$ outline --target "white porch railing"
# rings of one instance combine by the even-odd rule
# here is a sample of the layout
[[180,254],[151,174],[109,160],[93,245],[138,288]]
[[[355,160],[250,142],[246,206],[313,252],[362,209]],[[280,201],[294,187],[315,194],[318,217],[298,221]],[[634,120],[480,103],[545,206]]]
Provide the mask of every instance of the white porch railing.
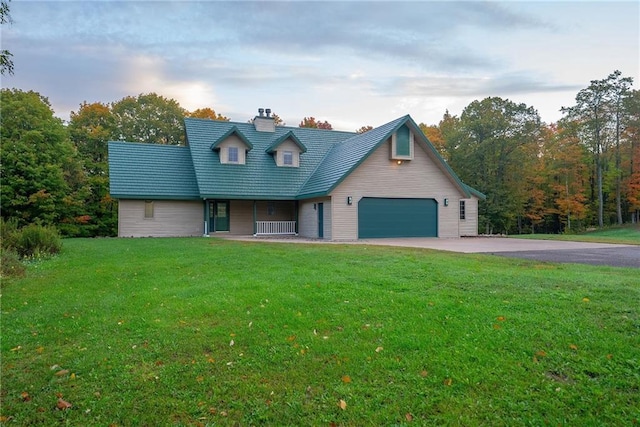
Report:
[[296,221],[256,221],[256,235],[296,235]]

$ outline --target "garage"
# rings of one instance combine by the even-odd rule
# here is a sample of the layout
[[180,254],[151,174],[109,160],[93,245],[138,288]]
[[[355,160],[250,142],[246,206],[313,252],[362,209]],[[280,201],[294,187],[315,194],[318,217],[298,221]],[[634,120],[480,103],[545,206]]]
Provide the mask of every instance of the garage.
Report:
[[435,199],[397,198],[381,198],[365,197],[358,202],[358,238],[412,237],[438,237],[438,205]]

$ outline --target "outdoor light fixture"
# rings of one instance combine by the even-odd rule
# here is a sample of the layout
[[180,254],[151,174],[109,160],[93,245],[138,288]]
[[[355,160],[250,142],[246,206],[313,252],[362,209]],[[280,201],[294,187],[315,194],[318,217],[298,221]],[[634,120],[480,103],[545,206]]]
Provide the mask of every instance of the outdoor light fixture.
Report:
[[313,209],[316,210],[317,208],[316,203],[313,204]]
[[444,206],[448,206],[449,202],[448,198],[444,198]]
[[397,163],[398,165],[402,165],[403,163],[403,161],[402,160],[398,160]]
[[347,196],[347,203],[348,205],[352,205],[352,196]]

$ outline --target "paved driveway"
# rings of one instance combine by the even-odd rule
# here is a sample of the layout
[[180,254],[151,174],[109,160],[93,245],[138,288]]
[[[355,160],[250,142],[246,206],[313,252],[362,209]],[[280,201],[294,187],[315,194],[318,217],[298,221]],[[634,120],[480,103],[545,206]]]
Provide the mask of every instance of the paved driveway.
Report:
[[640,246],[578,242],[487,237],[475,237],[471,238],[449,239],[421,238],[385,239],[376,239],[362,240],[357,243],[411,247],[417,247],[465,253],[487,253],[502,256],[563,263],[579,263],[595,265],[604,265],[620,267],[633,267],[640,268]]
[[282,238],[238,236],[228,236],[227,238],[237,240],[259,240],[296,243],[309,243],[330,244],[334,243],[349,244],[362,244],[425,248],[464,253],[486,253],[501,256],[564,263],[578,263],[594,265],[604,265],[618,267],[631,267],[640,268],[640,246],[596,243],[508,238],[488,237],[470,237],[450,239],[428,238],[393,238],[367,239],[345,242],[328,242],[323,240],[299,238],[298,237]]

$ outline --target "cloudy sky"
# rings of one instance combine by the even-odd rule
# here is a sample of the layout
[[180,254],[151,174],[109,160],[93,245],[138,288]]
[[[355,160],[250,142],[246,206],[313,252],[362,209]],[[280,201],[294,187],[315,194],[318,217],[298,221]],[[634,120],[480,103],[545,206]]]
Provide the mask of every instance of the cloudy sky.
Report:
[[187,110],[208,106],[241,123],[255,116],[259,107],[271,108],[289,125],[296,126],[305,115],[329,121],[335,129],[352,131],[364,125],[380,125],[408,113],[418,122],[436,124],[447,109],[458,116],[471,101],[495,95],[535,107],[546,123],[558,120],[560,107],[573,105],[576,93],[595,79],[601,79],[617,69],[634,78],[636,88],[640,87],[640,2],[548,1],[413,1],[248,2],[194,1],[42,1],[14,0],[9,3],[13,23],[2,25],[2,48],[13,52],[15,75],[2,77],[2,87],[38,91],[49,99],[57,115],[67,120],[83,101],[111,103],[129,95],[152,92],[177,100]]

